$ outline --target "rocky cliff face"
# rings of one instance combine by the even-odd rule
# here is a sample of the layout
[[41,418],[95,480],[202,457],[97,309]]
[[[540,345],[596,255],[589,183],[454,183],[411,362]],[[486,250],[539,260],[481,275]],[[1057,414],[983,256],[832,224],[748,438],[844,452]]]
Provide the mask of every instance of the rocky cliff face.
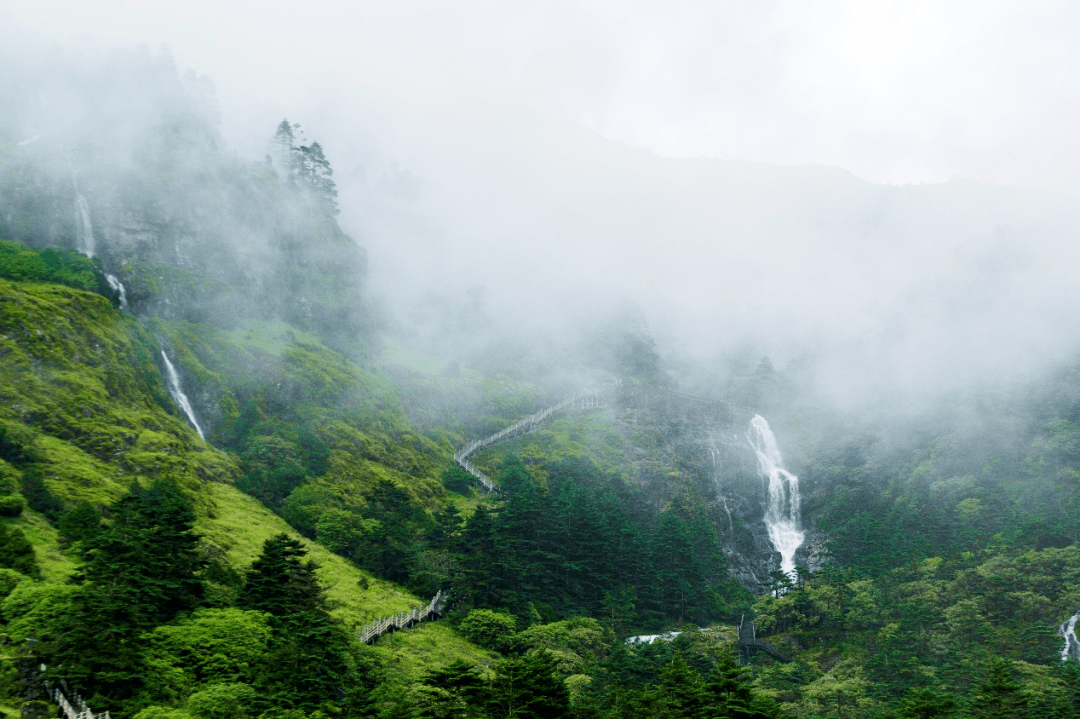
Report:
[[[756,593],[764,592],[770,581],[769,573],[780,568],[780,556],[770,540],[764,516],[768,499],[768,481],[760,475],[756,456],[746,436],[753,413],[674,392],[635,390],[622,394],[608,411],[627,436],[661,438],[657,443],[632,461],[639,465],[650,461],[657,466],[676,467],[681,481],[691,482],[707,497],[731,571],[745,587]],[[806,540],[796,553],[795,564],[814,571],[825,563],[825,533],[813,527],[811,519],[803,517]],[[665,478],[659,475],[655,481],[664,482]]]

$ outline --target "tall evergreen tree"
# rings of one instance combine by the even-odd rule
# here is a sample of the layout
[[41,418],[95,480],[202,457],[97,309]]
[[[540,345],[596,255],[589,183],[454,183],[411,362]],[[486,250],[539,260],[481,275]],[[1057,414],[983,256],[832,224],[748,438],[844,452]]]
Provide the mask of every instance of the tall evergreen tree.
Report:
[[417,696],[413,715],[414,719],[464,719],[477,716],[483,709],[486,694],[484,680],[470,663],[459,660],[452,663],[443,668],[428,673],[423,680]]
[[272,708],[313,711],[342,695],[348,676],[348,638],[339,624],[329,615],[326,599],[315,574],[318,565],[311,561],[303,561],[306,551],[298,540],[281,533],[267,540],[260,555],[253,564],[238,601],[244,608],[271,613],[272,636],[269,651],[258,674],[256,707],[264,711]]
[[1020,688],[1012,676],[1011,663],[1004,659],[995,657],[988,662],[984,678],[978,688],[978,692],[973,703],[976,715],[982,719],[1021,719],[1026,716],[1026,700],[1020,692]]
[[676,652],[670,663],[661,672],[659,682],[642,694],[641,706],[649,716],[659,719],[703,719],[707,716],[712,717],[712,713],[706,714],[707,700],[703,681],[699,673],[687,665],[680,652]]
[[744,667],[739,666],[731,652],[724,652],[717,658],[717,663],[710,673],[704,689],[707,699],[710,717],[728,717],[732,719],[772,719],[781,715],[779,708],[771,698],[755,693],[748,677],[749,671]]
[[280,175],[285,182],[308,191],[337,213],[336,199],[337,195],[336,185],[332,178],[333,171],[320,143],[314,141],[309,145],[300,144],[305,140],[298,124],[291,124],[284,118],[279,124],[270,143],[271,157]]
[[556,675],[554,658],[547,650],[506,659],[496,668],[495,676],[489,686],[487,705],[488,715],[494,719],[560,719],[568,714],[570,709],[569,692],[564,682]]
[[198,552],[198,536],[193,530],[195,517],[191,503],[173,479],[159,479],[146,491],[137,484],[110,508],[114,521],[103,531],[86,541],[85,560],[76,576],[83,584],[64,632],[58,637],[53,672],[70,682],[85,697],[96,697],[95,706],[119,707],[138,690],[141,683],[141,634],[153,627],[171,620],[180,612],[193,609],[203,597],[203,585],[199,573],[205,565]]

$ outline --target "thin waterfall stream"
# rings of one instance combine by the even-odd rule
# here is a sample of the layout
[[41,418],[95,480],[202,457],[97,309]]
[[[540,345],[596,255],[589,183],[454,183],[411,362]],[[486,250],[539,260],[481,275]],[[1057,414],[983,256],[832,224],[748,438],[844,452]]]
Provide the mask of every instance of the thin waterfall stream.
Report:
[[768,494],[766,510],[764,518],[771,543],[781,556],[781,570],[790,577],[795,576],[794,554],[805,541],[805,533],[802,529],[800,509],[801,500],[797,476],[784,469],[782,457],[775,437],[765,419],[759,415],[755,415],[751,422],[747,439],[757,455],[759,474],[768,481]]
[[[76,200],[77,218],[79,227],[78,238],[78,250],[89,257],[95,257],[96,244],[89,212],[89,206],[84,196],[78,192],[77,185],[75,194]],[[117,292],[121,310],[128,311],[128,305],[125,286],[115,275],[106,274],[106,280],[111,288]]]
[[78,250],[90,257],[95,257],[95,243],[92,226],[90,218],[88,204],[84,196],[76,190],[76,201],[77,217],[79,226],[78,241]]
[[168,388],[173,399],[180,407],[185,414],[189,422],[196,430],[201,439],[205,440],[204,434],[195,416],[191,403],[182,388],[178,374],[174,366],[164,351],[161,354],[163,358],[165,365],[168,383]]
[[1080,642],[1077,637],[1076,632],[1076,625],[1079,618],[1080,620],[1080,612],[1078,612],[1060,625],[1058,629],[1058,633],[1064,640],[1064,645],[1061,652],[1061,660],[1066,662],[1069,658],[1080,661]]

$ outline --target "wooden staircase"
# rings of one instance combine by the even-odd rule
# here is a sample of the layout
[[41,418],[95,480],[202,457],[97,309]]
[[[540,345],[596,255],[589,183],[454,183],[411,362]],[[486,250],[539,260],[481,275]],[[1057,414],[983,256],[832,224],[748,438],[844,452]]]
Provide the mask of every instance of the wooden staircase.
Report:
[[386,633],[406,628],[425,620],[431,620],[443,613],[447,600],[447,593],[440,589],[427,605],[420,605],[407,612],[402,612],[388,617],[376,619],[357,630],[357,636],[364,644],[370,644]]

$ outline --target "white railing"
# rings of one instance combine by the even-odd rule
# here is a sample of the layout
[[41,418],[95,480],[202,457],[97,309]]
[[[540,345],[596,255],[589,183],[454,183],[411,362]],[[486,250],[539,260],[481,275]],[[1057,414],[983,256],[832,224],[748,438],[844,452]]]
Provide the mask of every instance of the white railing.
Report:
[[[72,702],[59,686],[53,688],[47,680],[45,683],[47,694],[52,701],[59,707],[62,716],[66,719],[111,719],[109,711],[94,715],[78,693],[72,692]],[[42,671],[46,668],[42,664]]]
[[357,630],[357,636],[364,644],[369,644],[385,633],[405,628],[435,616],[441,615],[448,595],[441,588],[428,605],[420,605],[407,612],[400,612],[389,617],[376,619]]
[[466,445],[454,455],[455,461],[467,472],[478,479],[488,492],[495,491],[495,484],[469,461],[469,457],[481,449],[504,439],[526,432],[534,431],[542,421],[557,412],[571,405],[576,405],[583,409],[604,406],[604,398],[600,391],[594,389],[577,393],[559,403],[543,409],[488,437],[474,441]]

